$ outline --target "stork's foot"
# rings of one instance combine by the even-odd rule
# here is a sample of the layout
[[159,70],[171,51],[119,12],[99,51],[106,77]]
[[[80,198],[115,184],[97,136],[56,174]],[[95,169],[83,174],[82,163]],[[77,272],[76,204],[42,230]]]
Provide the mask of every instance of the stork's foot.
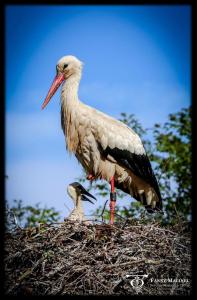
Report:
[[91,181],[92,181],[96,178],[91,174],[87,175],[86,179],[90,180]]

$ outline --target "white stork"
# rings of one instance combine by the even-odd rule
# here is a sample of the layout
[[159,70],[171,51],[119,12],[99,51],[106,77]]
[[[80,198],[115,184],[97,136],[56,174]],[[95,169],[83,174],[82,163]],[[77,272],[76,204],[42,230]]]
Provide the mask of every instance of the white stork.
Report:
[[96,198],[87,191],[85,189],[81,184],[77,182],[72,182],[74,183],[69,184],[67,188],[67,192],[73,201],[74,205],[74,208],[67,218],[70,220],[77,221],[81,222],[86,220],[84,215],[83,204],[82,206],[82,201],[88,201],[93,204],[95,203],[90,199],[88,197],[92,198],[92,199],[96,200]]
[[162,200],[158,184],[150,163],[140,138],[134,131],[122,122],[95,109],[81,102],[78,97],[78,90],[82,72],[82,62],[74,56],[69,55],[61,58],[58,62],[56,68],[57,73],[41,109],[44,109],[61,84],[63,83],[61,94],[61,124],[65,135],[67,150],[74,153],[77,158],[84,168],[87,174],[87,179],[93,180],[99,178],[104,179],[111,183],[110,204],[110,224],[114,223],[114,213],[116,197],[115,187],[129,194],[138,201],[142,202],[149,212],[162,211]]

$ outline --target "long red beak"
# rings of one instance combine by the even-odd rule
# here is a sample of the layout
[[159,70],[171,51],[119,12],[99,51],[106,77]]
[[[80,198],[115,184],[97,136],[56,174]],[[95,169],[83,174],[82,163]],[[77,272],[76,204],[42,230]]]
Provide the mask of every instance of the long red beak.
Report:
[[42,105],[42,109],[44,109],[51,99],[52,97],[55,93],[61,84],[65,79],[63,74],[61,73],[59,74],[55,76],[57,77],[55,77],[48,93],[43,104]]

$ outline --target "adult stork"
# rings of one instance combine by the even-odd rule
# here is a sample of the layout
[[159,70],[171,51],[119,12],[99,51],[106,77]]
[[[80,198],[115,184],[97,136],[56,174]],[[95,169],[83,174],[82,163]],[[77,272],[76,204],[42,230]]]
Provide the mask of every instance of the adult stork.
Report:
[[137,200],[143,203],[145,207],[149,212],[162,211],[162,200],[158,184],[150,163],[140,138],[134,131],[122,122],[87,105],[80,101],[78,97],[78,89],[81,76],[83,63],[74,56],[69,55],[61,58],[56,65],[56,75],[44,102],[42,108],[43,110],[62,83],[61,100],[61,124],[65,135],[67,150],[74,153],[77,158],[84,168],[87,174],[87,178],[91,180],[99,178],[105,179],[111,184],[110,203],[110,224],[114,224],[114,213],[116,198],[115,187],[129,194]]

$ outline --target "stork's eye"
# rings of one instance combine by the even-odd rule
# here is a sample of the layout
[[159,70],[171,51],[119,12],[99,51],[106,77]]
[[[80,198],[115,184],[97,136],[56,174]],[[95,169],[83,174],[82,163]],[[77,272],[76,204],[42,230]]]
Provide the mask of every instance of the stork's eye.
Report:
[[68,64],[64,64],[63,69],[67,68]]

